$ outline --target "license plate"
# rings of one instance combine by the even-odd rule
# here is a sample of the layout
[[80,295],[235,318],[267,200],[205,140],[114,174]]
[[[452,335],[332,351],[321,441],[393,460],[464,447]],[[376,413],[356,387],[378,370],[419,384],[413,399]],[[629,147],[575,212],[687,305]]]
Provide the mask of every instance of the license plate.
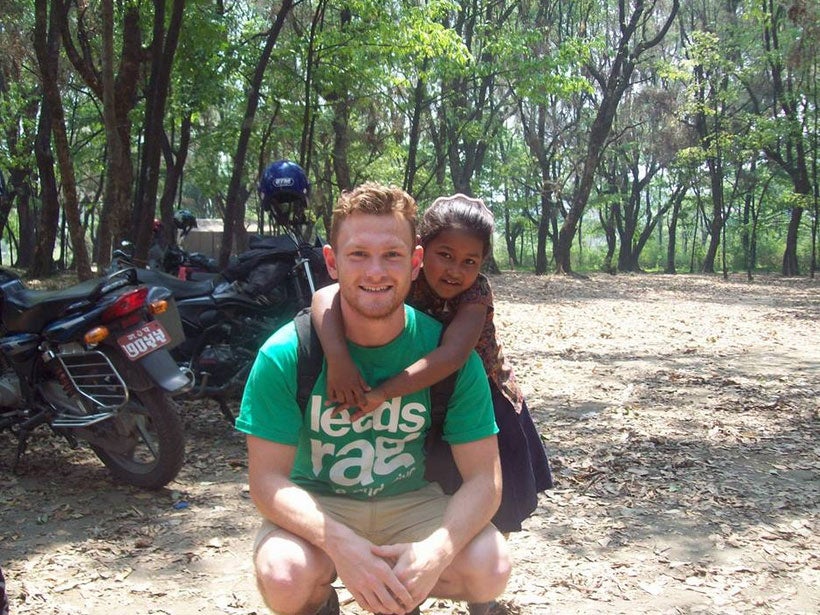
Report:
[[121,336],[116,340],[122,350],[131,361],[135,361],[168,344],[171,342],[171,338],[162,325],[156,321],[149,321],[140,327]]

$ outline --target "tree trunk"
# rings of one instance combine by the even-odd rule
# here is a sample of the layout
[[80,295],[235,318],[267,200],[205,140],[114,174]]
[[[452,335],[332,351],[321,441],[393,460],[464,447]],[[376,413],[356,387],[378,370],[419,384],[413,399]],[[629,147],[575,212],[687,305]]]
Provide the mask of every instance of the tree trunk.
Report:
[[[101,72],[104,128],[106,137],[107,155],[109,161],[122,161],[124,145],[119,138],[115,105],[114,56],[114,31],[113,0],[102,0],[102,37]],[[98,230],[96,255],[99,268],[106,269],[110,261],[110,255],[112,251],[111,210],[113,204],[118,202],[116,176],[113,172],[108,172],[105,177],[105,192]]]
[[540,196],[541,214],[538,220],[535,271],[536,275],[542,275],[546,273],[548,265],[547,258],[547,242],[549,235],[549,218],[551,207],[551,201],[548,194],[542,191]]
[[167,223],[163,227],[163,245],[168,245],[172,239],[171,235],[173,231],[169,222],[173,219],[175,202],[180,186],[190,143],[192,123],[192,114],[190,110],[182,120],[179,143],[175,152],[166,133],[163,133],[163,153],[166,165],[165,179],[162,195],[160,201],[160,218]]
[[799,207],[794,207],[791,212],[786,239],[786,246],[784,252],[782,264],[782,274],[785,276],[795,276],[799,275],[799,265],[797,255],[797,248],[798,232],[803,212],[803,208]]
[[247,103],[232,170],[227,196],[222,242],[219,255],[219,265],[223,268],[227,266],[232,251],[235,228],[244,222],[245,202],[240,197],[246,157],[254,120],[259,102],[261,84],[275,44],[287,16],[293,6],[293,0],[284,0],[268,35],[249,88]]
[[668,225],[668,232],[667,253],[666,264],[664,272],[668,274],[676,274],[676,251],[677,237],[676,232],[683,198],[682,194],[680,199],[674,199],[672,207],[672,211]]
[[556,273],[571,274],[572,270],[570,252],[580,218],[587,204],[593,186],[595,174],[603,152],[605,141],[611,129],[618,103],[625,89],[618,86],[619,93],[615,91],[605,95],[591,129],[579,184],[569,209],[559,232],[555,250],[556,262]]
[[[94,35],[86,30],[86,22],[79,17],[71,28],[67,16],[63,23],[62,42],[67,56],[77,72],[102,103],[106,140],[105,196],[103,200],[97,235],[98,264],[103,266],[109,262],[111,244],[127,238],[134,239],[131,217],[132,213],[133,166],[131,158],[131,123],[130,114],[138,99],[136,88],[141,78],[142,48],[141,20],[138,7],[129,4],[125,8],[122,30],[120,65],[112,86],[107,92],[103,80],[109,78],[98,74],[92,58],[88,56],[88,46],[82,42]],[[80,42],[81,54],[74,42],[74,34]],[[99,64],[104,65],[110,60],[102,57]],[[113,56],[110,56],[111,69],[102,69],[113,71]],[[113,25],[113,13],[110,25]]]
[[[333,112],[332,124],[333,134],[332,163],[339,190],[343,191],[353,188],[353,182],[349,162],[350,131],[351,98],[346,82],[342,81],[338,84],[337,88],[328,95]],[[342,10],[340,17],[339,27],[343,32],[348,26],[352,17],[350,10]],[[309,106],[308,100],[305,106]]]
[[[408,137],[408,151],[407,164],[404,177],[404,188],[408,193],[413,194],[415,181],[415,177],[417,172],[417,158],[421,133],[421,117],[426,107],[425,96],[425,83],[423,79],[419,78],[414,89],[413,96],[413,107],[411,120]],[[428,63],[425,58],[423,67],[426,67]]]
[[159,172],[164,137],[163,120],[170,89],[170,76],[181,30],[185,0],[173,0],[171,13],[166,32],[165,0],[154,0],[154,24],[151,48],[152,61],[146,104],[141,165],[135,198],[134,225],[136,236],[134,251],[135,258],[147,261],[152,235],[152,222],[155,216],[159,179]]
[[[31,238],[37,238],[36,227],[32,210],[32,193],[29,179],[32,175],[33,169],[16,167],[11,169],[9,181],[12,186],[13,194],[16,205],[20,236]],[[35,243],[30,240],[22,243],[17,252],[17,259],[12,261],[18,268],[28,269],[34,261]],[[36,143],[35,139],[35,158],[38,156]]]
[[[46,0],[36,0],[35,50],[39,66],[45,104],[42,112],[49,114],[49,122],[60,167],[63,193],[63,210],[73,245],[74,262],[79,279],[84,280],[92,276],[84,234],[80,220],[75,178],[66,129],[61,94],[57,78],[59,57],[60,33],[62,22],[65,18],[64,7],[59,0],[53,0],[49,11]],[[52,257],[47,245],[38,242],[40,270],[50,270]],[[56,181],[53,197],[56,202]],[[42,223],[48,222],[41,218]],[[48,216],[54,215],[49,211]],[[51,245],[53,250],[53,239]]]
[[712,207],[712,218],[709,230],[710,240],[708,248],[704,258],[702,269],[703,273],[715,273],[714,266],[718,248],[720,246],[721,232],[724,222],[723,170],[720,157],[708,160],[709,164],[711,185]]
[[[782,48],[779,43],[780,25],[786,14],[773,0],[764,0],[764,11],[770,20],[764,22],[764,41],[769,64],[774,103],[773,116],[786,118],[787,132],[781,141],[788,150],[785,156],[778,151],[766,150],[767,155],[778,163],[789,175],[793,182],[795,194],[806,197],[805,202],[809,202],[813,194],[806,156],[806,146],[802,124],[803,118],[798,106],[801,95],[797,94],[795,85],[796,73],[790,68],[785,71],[781,59]],[[797,204],[791,211],[782,263],[782,275],[787,276],[799,275],[799,265],[797,255],[798,233],[803,211],[803,204]]]
[[[28,259],[21,251],[19,266],[27,266],[27,274],[32,277],[43,277],[53,273],[53,256],[59,220],[59,209],[58,190],[51,144],[51,114],[48,108],[49,103],[43,99],[38,125],[38,133],[35,145],[35,155],[39,174],[41,207],[37,223],[33,224],[35,215],[31,215],[21,219],[21,233],[30,232],[35,239],[33,252]],[[37,39],[35,34],[35,45]]]
[[520,265],[517,257],[515,244],[517,235],[511,227],[509,209],[505,207],[504,210],[504,225],[505,229],[504,234],[505,244],[508,257],[511,267],[514,269]]

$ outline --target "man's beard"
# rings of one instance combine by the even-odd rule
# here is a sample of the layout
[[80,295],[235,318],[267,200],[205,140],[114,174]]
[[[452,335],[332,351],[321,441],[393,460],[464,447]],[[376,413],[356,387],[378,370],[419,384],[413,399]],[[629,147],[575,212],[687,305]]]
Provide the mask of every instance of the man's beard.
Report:
[[390,297],[385,297],[378,300],[369,301],[365,293],[353,293],[353,297],[344,297],[349,308],[357,314],[365,318],[375,320],[383,320],[395,314],[397,310],[403,306],[404,300],[404,296],[394,292]]

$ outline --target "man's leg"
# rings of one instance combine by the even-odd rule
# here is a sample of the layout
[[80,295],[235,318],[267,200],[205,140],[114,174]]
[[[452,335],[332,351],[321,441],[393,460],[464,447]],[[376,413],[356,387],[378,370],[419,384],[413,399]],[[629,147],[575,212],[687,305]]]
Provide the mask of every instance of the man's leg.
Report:
[[[258,541],[254,559],[258,588],[268,608],[281,615],[315,615],[329,600],[335,592],[331,586],[336,576],[333,564],[324,552],[300,538],[279,528],[273,528]],[[334,608],[329,608],[327,613],[333,615]],[[338,613],[337,605],[334,613]]]
[[489,602],[503,593],[511,572],[511,562],[507,543],[503,536],[492,526],[488,526],[471,541],[456,557],[453,562],[445,571],[434,588],[432,594],[437,597],[466,601],[470,603],[480,603]]

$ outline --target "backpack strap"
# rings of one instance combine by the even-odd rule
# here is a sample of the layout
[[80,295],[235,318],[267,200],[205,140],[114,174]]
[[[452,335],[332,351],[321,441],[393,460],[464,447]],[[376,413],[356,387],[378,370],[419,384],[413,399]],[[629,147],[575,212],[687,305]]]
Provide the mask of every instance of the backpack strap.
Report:
[[[455,385],[459,370],[458,370],[430,386],[431,408],[431,429],[427,438],[434,437],[442,438],[444,422],[449,401],[455,389]],[[439,339],[439,345],[441,345],[447,325],[443,325]]]
[[323,350],[311,320],[310,308],[306,307],[299,311],[294,318],[298,341],[297,354],[297,401],[301,410],[305,412],[312,391],[321,371],[324,357]]
[[[449,401],[454,391],[456,380],[460,371],[456,371],[430,387],[431,409],[431,426],[425,439],[426,465],[425,477],[428,481],[437,482],[445,493],[452,494],[458,489],[462,482],[460,474],[455,464],[450,445],[443,438],[443,429]],[[446,329],[446,324],[442,329],[439,341],[440,346]]]

